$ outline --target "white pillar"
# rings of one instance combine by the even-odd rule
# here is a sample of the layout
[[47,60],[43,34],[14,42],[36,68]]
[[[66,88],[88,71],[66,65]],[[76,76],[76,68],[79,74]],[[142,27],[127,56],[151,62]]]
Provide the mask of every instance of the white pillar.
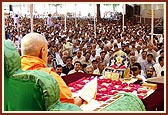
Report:
[[3,31],[2,36],[2,40],[5,40],[5,22],[4,9],[4,3],[2,1],[2,16],[3,14],[2,19],[2,33]]
[[66,7],[66,3],[65,5],[65,25],[64,23],[65,29],[65,33],[66,31],[66,14],[67,16]]
[[94,33],[96,39],[96,13],[95,12],[96,4],[94,4]]
[[43,9],[44,13],[43,12],[44,16],[45,18],[46,16],[46,8],[45,4],[43,4],[44,6],[44,11]]
[[125,4],[123,4],[123,10],[122,15],[123,13],[123,17],[122,20],[123,18],[122,22],[123,21],[122,25],[122,29],[124,33],[124,19],[125,15],[124,17],[125,13]]
[[22,7],[22,4],[18,5],[20,6],[20,16],[22,16],[22,9],[21,11]]
[[151,11],[152,9],[151,18],[151,42],[153,45],[153,28],[154,30],[153,26],[154,16],[153,8],[153,4],[151,4]]
[[[143,16],[144,20],[144,25],[145,23],[145,18],[147,17]],[[143,12],[145,8],[145,7],[143,3]]]
[[30,11],[31,23],[31,32],[33,32],[33,4],[30,4]]
[[75,4],[75,27],[77,27],[77,23],[76,16],[76,5],[78,4]]
[[51,14],[51,10],[50,5],[49,3],[49,14]]

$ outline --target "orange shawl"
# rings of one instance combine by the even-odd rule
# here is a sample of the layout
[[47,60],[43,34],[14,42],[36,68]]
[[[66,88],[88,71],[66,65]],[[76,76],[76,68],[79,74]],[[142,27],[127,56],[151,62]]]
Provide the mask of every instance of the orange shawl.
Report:
[[41,70],[47,72],[54,77],[57,81],[59,85],[60,89],[60,100],[61,102],[74,103],[74,98],[72,98],[72,93],[68,86],[66,84],[60,76],[56,73],[55,72],[53,68],[49,68],[47,67],[45,62],[41,59],[37,57],[25,55],[23,56],[21,56],[21,66],[23,70]]

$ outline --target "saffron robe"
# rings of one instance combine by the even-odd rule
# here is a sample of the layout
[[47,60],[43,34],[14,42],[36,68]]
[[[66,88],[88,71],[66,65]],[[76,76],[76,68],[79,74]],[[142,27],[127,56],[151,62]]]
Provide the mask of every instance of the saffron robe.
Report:
[[46,72],[53,76],[57,81],[59,85],[60,91],[60,101],[62,102],[73,103],[74,105],[74,98],[72,97],[72,93],[71,91],[62,78],[55,72],[54,68],[49,68],[47,67],[45,62],[41,59],[37,57],[33,56],[23,55],[25,56],[21,56],[21,66],[22,70],[41,70]]

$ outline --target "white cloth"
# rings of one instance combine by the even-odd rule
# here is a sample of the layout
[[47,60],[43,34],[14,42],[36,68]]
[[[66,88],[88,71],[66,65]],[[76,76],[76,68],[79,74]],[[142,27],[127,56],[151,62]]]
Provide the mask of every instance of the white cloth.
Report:
[[139,74],[135,77],[142,79],[143,83],[144,82],[148,80],[144,77],[146,76],[140,75]]
[[83,71],[81,70],[77,71],[74,69],[68,72],[70,73],[67,74],[72,74],[76,72],[82,72],[83,74]]
[[103,50],[100,48],[96,48],[96,56],[100,56],[100,52]]
[[86,59],[85,58],[83,55],[79,58],[76,56],[74,57],[72,63],[73,61],[73,64],[77,61],[81,62]]
[[14,17],[14,24],[18,24],[16,25],[19,26],[19,17]]
[[90,58],[91,61],[96,60],[96,56],[93,57],[92,54]]
[[49,27],[53,24],[52,23],[51,17],[48,17],[47,20],[47,24]]
[[63,67],[64,64],[62,59],[59,53],[57,52],[55,52],[55,54],[57,65],[62,65]]
[[61,76],[65,76],[67,75],[63,73],[62,72],[60,76],[63,77]]
[[138,57],[137,62],[141,64],[143,61],[146,61],[146,59],[143,59],[142,56],[140,57]]
[[97,69],[93,71],[93,74],[103,75],[102,76],[104,75],[104,69],[102,73],[101,74],[98,68]]
[[157,63],[152,67],[154,67],[158,78],[159,77],[161,76],[161,71],[164,71],[164,65],[162,68],[161,65],[158,63]]

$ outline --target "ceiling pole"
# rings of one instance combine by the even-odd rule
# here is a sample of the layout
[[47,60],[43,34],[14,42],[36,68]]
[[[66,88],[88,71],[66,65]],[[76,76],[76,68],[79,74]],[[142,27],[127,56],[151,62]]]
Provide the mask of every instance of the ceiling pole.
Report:
[[151,16],[151,42],[153,45],[153,28],[154,30],[153,25],[154,15],[153,8],[153,4],[151,4],[152,15]]
[[64,23],[65,27],[65,33],[66,31],[66,14],[67,16],[66,7],[66,3],[65,5],[65,25]]
[[96,13],[95,12],[96,4],[94,4],[94,33],[96,39]]
[[121,21],[123,21],[122,25],[122,29],[124,33],[124,21],[125,9],[125,4],[123,4],[123,13],[122,11],[123,15],[123,20]]
[[33,32],[33,4],[30,4],[30,11],[31,23],[31,32]]
[[78,4],[75,4],[75,27],[77,27],[77,23],[76,14],[76,5]]

